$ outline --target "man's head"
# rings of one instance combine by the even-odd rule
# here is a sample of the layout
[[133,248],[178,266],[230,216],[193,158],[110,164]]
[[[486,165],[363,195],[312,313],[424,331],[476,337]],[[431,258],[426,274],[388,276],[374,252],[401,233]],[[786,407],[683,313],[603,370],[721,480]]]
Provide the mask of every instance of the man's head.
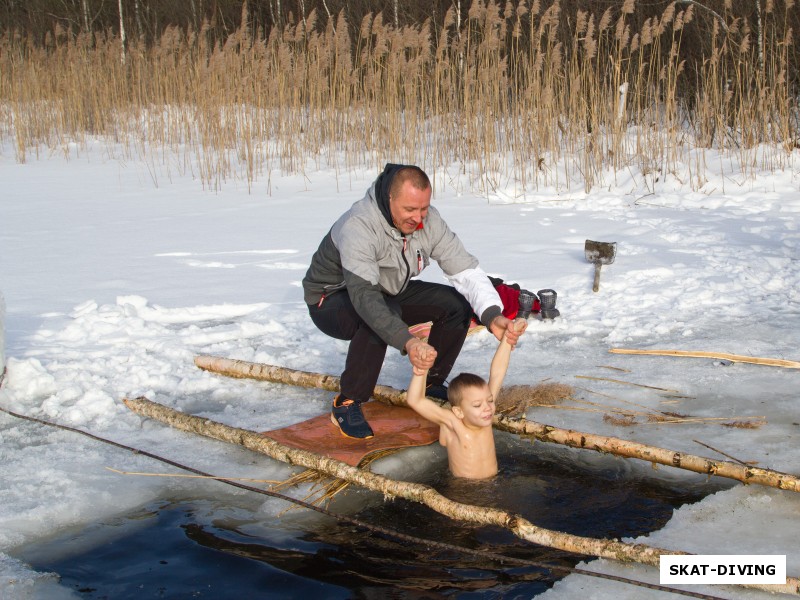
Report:
[[393,177],[389,189],[389,208],[394,226],[404,235],[410,234],[421,226],[422,221],[427,214],[430,203],[432,191],[429,177],[417,166],[407,166],[400,169]]
[[490,392],[487,382],[480,376],[469,373],[462,373],[451,381],[448,388],[448,400],[452,407],[454,414],[468,426],[477,427],[491,426],[493,417],[495,413],[495,402]]

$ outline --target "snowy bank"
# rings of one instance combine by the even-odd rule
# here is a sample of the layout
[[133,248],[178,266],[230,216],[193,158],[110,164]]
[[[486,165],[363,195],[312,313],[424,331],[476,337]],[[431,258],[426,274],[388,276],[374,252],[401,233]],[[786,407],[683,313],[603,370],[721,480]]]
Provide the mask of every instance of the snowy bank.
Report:
[[6,363],[5,352],[5,300],[1,289],[0,292],[0,374],[4,373]]
[[[3,242],[0,276],[6,298],[5,347],[8,377],[0,393],[2,407],[84,430],[227,476],[283,478],[290,468],[246,451],[177,432],[129,413],[119,399],[138,394],[183,410],[246,428],[261,430],[283,426],[326,411],[329,393],[217,377],[194,368],[192,357],[202,352],[338,375],[347,346],[316,331],[301,300],[300,282],[311,255],[333,220],[361,195],[375,174],[360,171],[346,179],[325,169],[271,180],[272,195],[232,183],[217,194],[205,193],[187,176],[154,189],[148,165],[107,159],[100,151],[67,161],[59,156],[17,165],[7,150],[0,158],[6,190],[0,208]],[[712,172],[704,193],[688,192],[671,178],[654,191],[645,190],[636,174],[576,201],[545,195],[517,203],[442,190],[433,201],[487,271],[533,289],[556,288],[561,317],[551,322],[534,320],[514,356],[507,383],[532,384],[547,379],[575,385],[579,402],[567,406],[531,409],[527,417],[556,426],[614,436],[719,459],[703,442],[741,460],[796,474],[800,458],[797,371],[711,360],[610,355],[609,347],[694,349],[800,360],[800,178],[797,167],[742,183]],[[54,578],[27,569],[13,557],[17,549],[65,530],[126,513],[157,498],[221,493],[218,487],[169,479],[121,477],[104,468],[152,472],[162,468],[145,459],[63,432],[29,424],[2,414],[0,420],[3,483],[0,489],[0,575],[10,598],[49,596]],[[737,484],[677,511],[668,526],[641,541],[697,553],[786,553],[788,573],[800,575],[800,544],[794,524],[800,507],[798,494]],[[660,598],[659,593],[570,575],[545,594],[545,598]],[[566,449],[575,460],[677,481],[698,482],[703,476]],[[616,262],[603,270],[598,294],[591,291],[592,269],[582,254],[586,238],[618,242]],[[488,334],[470,336],[454,370],[484,371],[494,346]],[[665,411],[688,415],[684,424],[655,423],[641,417],[624,424],[603,417],[624,410],[645,413]],[[380,383],[405,388],[409,374],[407,360],[389,351]],[[415,466],[396,459],[385,467],[400,478],[433,463],[417,452]],[[653,580],[654,571],[596,561],[590,567]],[[254,510],[263,517],[278,514],[285,506],[267,500]],[[717,592],[731,598],[768,597],[760,593],[726,589]],[[754,419],[764,423],[752,428],[721,424]],[[241,493],[221,492],[240,502]]]

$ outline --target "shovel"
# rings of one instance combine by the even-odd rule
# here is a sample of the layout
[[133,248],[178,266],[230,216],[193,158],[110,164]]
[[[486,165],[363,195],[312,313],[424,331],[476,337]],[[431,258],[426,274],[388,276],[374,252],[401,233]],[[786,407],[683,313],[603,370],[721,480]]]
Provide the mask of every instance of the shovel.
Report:
[[595,268],[594,276],[593,291],[598,293],[599,287],[600,270],[602,265],[613,264],[616,253],[616,242],[600,242],[589,240],[585,240],[585,256],[587,261],[594,264]]

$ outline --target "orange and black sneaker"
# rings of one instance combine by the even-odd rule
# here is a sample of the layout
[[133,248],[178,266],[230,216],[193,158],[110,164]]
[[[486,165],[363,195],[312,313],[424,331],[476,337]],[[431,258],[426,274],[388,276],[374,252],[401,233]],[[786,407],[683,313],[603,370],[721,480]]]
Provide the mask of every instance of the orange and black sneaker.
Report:
[[361,408],[361,402],[341,397],[341,395],[337,395],[334,399],[332,407],[331,420],[340,430],[343,435],[350,438],[365,439],[372,438],[374,434],[370,426],[367,422]]

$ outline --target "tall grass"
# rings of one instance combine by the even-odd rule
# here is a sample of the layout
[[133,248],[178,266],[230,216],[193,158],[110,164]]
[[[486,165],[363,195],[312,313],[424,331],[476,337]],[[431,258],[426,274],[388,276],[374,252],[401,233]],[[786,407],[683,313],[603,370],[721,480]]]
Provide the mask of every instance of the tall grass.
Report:
[[[791,30],[778,28],[770,17],[776,10],[797,10],[792,0],[768,2],[758,48],[747,25],[726,14],[709,30],[711,53],[688,72],[683,55],[683,31],[697,16],[693,4],[673,3],[660,15],[632,31],[636,0],[628,0],[599,14],[582,11],[565,19],[559,2],[474,2],[459,28],[452,8],[436,31],[429,20],[415,27],[393,28],[380,14],[368,15],[359,24],[311,13],[267,34],[249,29],[246,11],[242,27],[223,42],[213,42],[206,25],[199,30],[168,29],[155,44],[133,41],[124,51],[117,36],[72,35],[58,28],[40,45],[16,33],[0,38],[0,138],[13,142],[17,160],[24,161],[44,148],[65,148],[90,136],[106,138],[132,156],[148,153],[174,168],[191,172],[210,188],[218,188],[233,177],[252,183],[278,172],[295,173],[320,165],[344,174],[355,169],[378,168],[386,161],[419,164],[446,185],[454,168],[474,176],[473,184],[489,195],[495,191],[520,197],[537,190],[561,191],[612,184],[616,174],[635,172],[653,184],[670,176],[686,179],[695,189],[703,186],[703,153],[711,149],[731,153],[750,169],[782,169],[790,160],[799,140],[797,91],[791,89],[787,72],[796,52]],[[568,37],[558,34],[566,21],[571,26]],[[678,92],[686,87],[695,91],[689,97]]]

